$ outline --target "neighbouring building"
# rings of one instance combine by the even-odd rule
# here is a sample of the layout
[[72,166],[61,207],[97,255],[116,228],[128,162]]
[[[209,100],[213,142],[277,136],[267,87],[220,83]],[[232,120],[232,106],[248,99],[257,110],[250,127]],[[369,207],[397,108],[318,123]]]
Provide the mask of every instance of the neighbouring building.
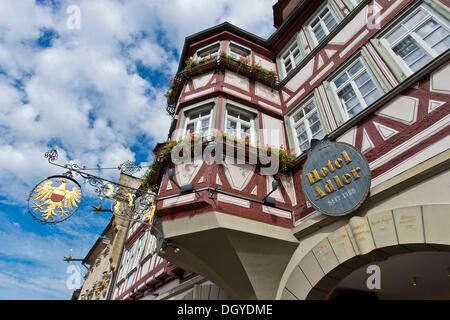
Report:
[[[125,237],[129,222],[128,220],[117,218],[113,216],[101,235],[96,241],[81,263],[90,266],[84,276],[84,282],[81,288],[75,291],[72,299],[81,300],[105,300],[109,298],[109,293],[111,284],[114,280],[115,271],[117,267],[123,248]],[[141,185],[142,181],[139,179],[123,173],[121,173],[119,181],[121,185],[137,188]],[[118,213],[127,217],[131,217],[132,211],[125,201],[121,199],[124,203]],[[119,191],[126,192],[123,187],[119,187]]]
[[[359,297],[386,299],[450,299],[450,174],[449,170],[450,18],[450,2],[446,0],[328,0],[322,1],[280,0],[273,7],[275,32],[266,40],[226,22],[186,38],[178,71],[167,94],[167,110],[173,119],[167,142],[154,148],[157,159],[143,184],[159,192],[156,211],[165,240],[173,244],[160,252],[155,236],[139,223],[130,224],[111,299],[339,299]],[[338,216],[321,213],[306,199],[301,180],[312,140],[324,140],[346,143],[358,149],[367,161],[372,183],[366,200],[352,213]],[[174,164],[167,155],[180,139],[190,142],[192,135],[201,138],[201,152],[211,154],[210,161],[200,159]],[[270,175],[263,174],[268,162],[251,160],[259,151],[279,155],[280,170]],[[337,158],[336,167],[322,168],[314,179],[319,180],[342,165]],[[368,277],[381,269],[381,285],[369,286]],[[239,154],[246,156],[244,165],[235,161]],[[342,197],[330,200],[330,204],[348,201]],[[221,138],[226,140],[224,147],[216,148]],[[334,190],[329,186],[327,193],[330,198]]]

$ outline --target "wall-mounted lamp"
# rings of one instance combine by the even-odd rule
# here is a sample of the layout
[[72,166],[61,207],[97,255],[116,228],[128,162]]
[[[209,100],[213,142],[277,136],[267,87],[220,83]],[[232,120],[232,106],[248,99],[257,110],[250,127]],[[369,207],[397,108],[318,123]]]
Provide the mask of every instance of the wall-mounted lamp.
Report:
[[172,247],[174,252],[174,253],[178,253],[180,250],[180,248],[174,245],[171,240],[165,240],[162,245],[159,251],[161,254],[165,254],[167,250],[167,247]]
[[272,191],[271,191],[263,198],[263,202],[268,203],[272,205],[275,205],[276,201],[274,198],[268,196],[278,189],[278,182],[277,180],[273,180],[272,183]]
[[197,198],[201,198],[202,195],[194,189],[194,185],[193,184],[189,184],[181,186],[173,179],[175,175],[175,173],[174,169],[169,169],[168,172],[168,176],[170,180],[171,181],[180,189],[181,193],[187,193],[192,191],[196,192],[197,196]]
[[413,277],[411,283],[412,286],[416,287],[417,285],[417,277]]

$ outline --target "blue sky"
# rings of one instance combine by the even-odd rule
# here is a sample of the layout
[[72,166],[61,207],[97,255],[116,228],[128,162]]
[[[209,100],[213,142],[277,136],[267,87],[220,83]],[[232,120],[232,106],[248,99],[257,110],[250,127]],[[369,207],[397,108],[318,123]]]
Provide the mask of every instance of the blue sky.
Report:
[[[69,220],[54,226],[40,224],[32,220],[27,211],[27,197],[34,185],[50,175],[64,173],[58,168],[50,165],[43,156],[46,151],[55,146],[59,147],[59,163],[64,164],[71,160],[88,167],[115,167],[128,159],[145,164],[152,160],[151,151],[155,143],[166,140],[170,120],[165,111],[165,92],[168,86],[167,79],[175,73],[185,37],[225,21],[266,38],[273,32],[272,9],[275,0],[224,1],[186,0],[81,0],[77,1],[39,0],[1,0],[0,8],[0,222],[0,299],[70,299],[72,292],[66,285],[68,264],[62,260],[71,250],[74,257],[83,258],[108,223],[109,215],[97,215],[89,210],[91,204],[98,203],[92,188],[82,183],[83,193],[87,197],[79,211]],[[72,16],[66,12],[70,5],[76,5],[80,10],[80,29],[68,28],[67,20]],[[119,174],[117,170],[104,170],[96,174],[117,181]]]

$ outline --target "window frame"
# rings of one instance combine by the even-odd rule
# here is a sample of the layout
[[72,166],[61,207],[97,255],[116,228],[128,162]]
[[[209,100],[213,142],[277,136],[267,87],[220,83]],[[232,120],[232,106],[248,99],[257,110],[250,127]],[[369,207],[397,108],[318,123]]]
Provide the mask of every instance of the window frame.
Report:
[[[422,1],[408,11],[394,22],[389,24],[378,38],[378,40],[383,48],[388,53],[390,58],[394,61],[405,75],[407,77],[415,73],[400,56],[393,51],[393,47],[397,45],[408,36],[411,36],[416,42],[432,59],[427,64],[428,64],[441,54],[434,53],[432,48],[419,36],[415,32],[433,18],[436,21],[445,29],[450,33],[450,24],[446,23],[446,19],[426,2]],[[400,26],[406,22],[408,18],[411,18],[421,9],[426,11],[427,17],[419,22],[410,30],[400,37],[391,45],[386,38],[395,32]]]
[[342,0],[342,1],[348,10],[350,11],[354,10],[357,6],[363,2],[370,2],[366,0],[362,0],[358,3],[357,4],[355,0]]
[[234,46],[239,47],[249,52],[247,56],[244,58],[247,58],[250,66],[252,63],[252,55],[253,51],[249,48],[241,44],[234,41],[230,40],[227,45],[227,54],[234,57],[234,58],[239,59],[239,57],[235,57],[234,54],[236,53],[232,53],[231,47]]
[[[246,138],[241,136],[242,131],[240,126],[248,124],[249,126],[249,143],[253,145],[256,143],[256,137],[254,121],[254,115],[247,111],[238,108],[233,106],[229,107],[227,106],[225,113],[225,130],[226,134],[232,136],[228,132],[227,124],[230,116],[232,121],[236,122],[236,131],[237,135],[235,137],[240,140]],[[241,115],[245,115],[249,117],[251,121],[248,121],[241,119]],[[230,110],[238,114],[238,118],[235,117],[229,114]]]
[[217,112],[218,98],[211,98],[191,105],[183,108],[182,110],[178,128],[175,130],[173,138],[175,140],[184,139],[186,136],[187,118],[187,114],[191,112],[201,108],[211,106],[212,110],[210,114],[211,119],[210,126],[210,135],[215,128],[215,120]]
[[[211,106],[206,105],[206,106],[201,107],[191,110],[187,112],[185,121],[184,125],[183,136],[184,138],[188,137],[187,127],[191,124],[194,124],[194,132],[190,134],[194,134],[196,135],[201,134],[206,137],[210,135],[212,131],[212,118],[213,108],[212,104]],[[206,134],[201,133],[203,119],[204,120],[208,118],[209,119],[208,130]],[[190,119],[190,115],[198,113],[198,118],[192,119]],[[209,110],[209,114],[206,116],[202,116],[202,113],[207,110]]]
[[[345,65],[338,69],[327,81],[329,82],[334,99],[337,104],[339,110],[344,122],[354,117],[368,107],[385,94],[385,90],[384,90],[382,85],[377,78],[376,73],[372,68],[370,63],[366,61],[366,59],[362,53],[360,53],[348,61]],[[349,116],[348,111],[346,107],[341,101],[338,95],[339,91],[334,82],[341,77],[345,73],[355,65],[359,60],[362,64],[364,69],[369,75],[371,80],[375,85],[376,89],[380,91],[381,95],[374,101],[369,105],[365,101],[355,81],[363,72],[362,70],[358,71],[355,75],[345,81],[339,88],[343,89],[350,83],[355,94],[362,108],[362,110],[352,116]]]
[[136,246],[134,255],[130,271],[135,269],[138,265],[141,259],[145,244],[144,239],[145,235],[141,235],[135,242]]
[[222,41],[218,40],[220,41],[216,41],[198,49],[196,51],[193,57],[194,60],[200,61],[206,58],[208,56],[203,57],[199,57],[199,52],[206,50],[210,47],[216,46],[218,43],[219,47],[217,53],[215,57],[216,58],[220,56],[220,53],[222,49]]
[[[303,29],[304,29],[308,39],[311,43],[310,44],[311,49],[315,48],[322,43],[325,38],[337,28],[344,18],[341,15],[338,10],[337,11],[331,1],[325,1],[312,15],[307,21],[304,25]],[[332,30],[328,30],[328,27],[325,26],[328,32],[323,39],[319,42],[317,39],[313,29],[311,26],[314,20],[319,17],[320,21],[322,21],[319,16],[326,8],[329,10],[330,14],[332,14],[336,21],[336,26]],[[323,28],[323,24],[321,24],[323,30],[326,31]]]
[[[280,52],[280,53],[277,58],[278,64],[281,71],[282,78],[286,77],[295,70],[296,67],[305,59],[306,55],[307,55],[303,46],[303,43],[300,38],[300,32],[297,32],[288,43]],[[289,53],[289,57],[291,61],[292,66],[293,66],[291,70],[288,72],[286,71],[286,67],[284,63],[284,58],[283,58],[293,45],[294,43],[296,44],[298,49],[301,56],[300,62],[296,63],[291,53]]]
[[137,242],[135,241],[130,247],[130,251],[128,265],[126,272],[126,276],[127,278],[133,269],[132,265],[133,266],[132,262],[134,261],[135,253]]
[[132,245],[129,249],[125,250],[125,253],[122,262],[122,268],[120,272],[119,279],[120,280],[121,280],[127,277],[128,273],[128,268],[130,263],[130,259],[131,249],[133,249]]
[[259,140],[259,114],[258,110],[252,108],[242,104],[232,101],[233,100],[224,99],[222,103],[223,103],[224,108],[222,109],[222,113],[221,117],[222,119],[221,124],[221,128],[222,132],[227,132],[227,121],[228,109],[231,108],[236,112],[240,112],[251,115],[251,123],[250,134],[249,145],[256,146]]
[[147,259],[148,257],[153,256],[156,251],[157,247],[157,238],[152,234],[148,230],[147,235],[145,246],[143,254],[143,259]]
[[[306,151],[301,149],[299,140],[298,142],[297,127],[302,123],[306,123],[306,132],[308,137],[308,141],[310,145],[310,143],[313,137],[310,127],[309,121],[305,121],[308,119],[308,115],[312,115],[313,110],[317,113],[323,135],[321,139],[326,136],[328,129],[326,125],[320,108],[322,107],[321,103],[318,101],[318,97],[313,92],[300,101],[292,110],[288,115],[288,119],[291,135],[292,133],[294,148],[298,156]],[[309,113],[304,115],[303,119],[295,122],[294,117],[298,112],[306,107],[311,101],[314,101],[315,108],[309,112]]]

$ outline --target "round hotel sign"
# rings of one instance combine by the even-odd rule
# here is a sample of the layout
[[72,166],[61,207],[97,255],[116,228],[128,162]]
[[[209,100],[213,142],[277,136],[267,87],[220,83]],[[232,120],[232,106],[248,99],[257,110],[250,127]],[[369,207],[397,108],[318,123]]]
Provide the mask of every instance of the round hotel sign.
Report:
[[362,153],[356,148],[350,144],[339,142],[331,142],[327,140],[317,141],[312,141],[312,147],[309,151],[307,160],[303,167],[302,178],[302,185],[303,191],[307,199],[315,209],[327,215],[334,216],[340,216],[348,214],[356,210],[365,200],[369,192],[371,180],[369,165]]

